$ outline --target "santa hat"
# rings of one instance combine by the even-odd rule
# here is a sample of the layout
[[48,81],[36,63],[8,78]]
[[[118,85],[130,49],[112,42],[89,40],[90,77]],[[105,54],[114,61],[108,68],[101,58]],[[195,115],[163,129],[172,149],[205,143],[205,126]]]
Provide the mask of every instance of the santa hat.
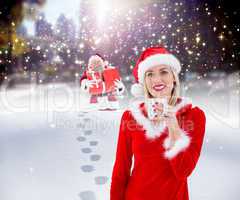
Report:
[[144,93],[143,87],[144,81],[144,76],[146,71],[150,68],[154,66],[161,65],[166,65],[170,67],[178,73],[180,72],[181,68],[181,66],[179,60],[172,54],[168,52],[165,48],[161,47],[150,47],[152,48],[148,48],[144,51],[143,51],[138,60],[134,68],[133,69],[133,75],[136,81],[136,83],[132,85],[131,89],[131,93],[135,96],[142,96]]

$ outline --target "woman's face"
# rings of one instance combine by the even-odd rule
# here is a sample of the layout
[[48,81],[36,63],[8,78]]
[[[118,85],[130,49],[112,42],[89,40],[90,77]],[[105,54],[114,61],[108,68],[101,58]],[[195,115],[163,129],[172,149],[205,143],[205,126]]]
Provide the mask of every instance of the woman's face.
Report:
[[171,96],[171,92],[173,88],[174,84],[174,77],[172,72],[169,66],[163,65],[160,65],[153,67],[146,71],[145,74],[145,85],[150,94],[154,97],[157,98],[167,97],[169,99]]

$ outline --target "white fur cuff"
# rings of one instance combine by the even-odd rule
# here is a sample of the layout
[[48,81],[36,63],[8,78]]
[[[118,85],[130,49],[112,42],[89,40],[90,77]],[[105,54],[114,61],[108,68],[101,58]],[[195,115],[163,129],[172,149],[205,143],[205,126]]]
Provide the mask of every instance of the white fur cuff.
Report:
[[190,137],[188,137],[186,132],[182,130],[181,135],[181,136],[174,144],[170,149],[171,143],[171,141],[169,137],[167,137],[164,141],[163,145],[166,150],[164,154],[165,158],[170,159],[171,159],[177,155],[179,153],[183,151],[189,146],[190,142]]
[[83,92],[88,92],[89,89],[88,84],[88,80],[87,79],[83,79],[81,82],[81,87],[80,87]]

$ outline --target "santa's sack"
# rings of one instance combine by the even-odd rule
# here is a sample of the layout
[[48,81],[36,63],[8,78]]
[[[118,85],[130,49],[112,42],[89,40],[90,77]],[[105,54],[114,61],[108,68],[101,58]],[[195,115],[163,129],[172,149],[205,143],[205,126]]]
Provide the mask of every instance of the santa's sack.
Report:
[[110,67],[112,68],[108,68],[104,69],[103,73],[103,77],[105,84],[105,88],[106,92],[113,92],[115,88],[115,83],[113,83],[117,80],[120,80],[120,75],[118,69],[115,67]]
[[104,87],[103,86],[104,83],[103,82],[102,77],[100,72],[88,71],[87,72],[87,79],[93,83],[89,89],[89,93],[93,95],[95,95],[102,94],[103,92]]

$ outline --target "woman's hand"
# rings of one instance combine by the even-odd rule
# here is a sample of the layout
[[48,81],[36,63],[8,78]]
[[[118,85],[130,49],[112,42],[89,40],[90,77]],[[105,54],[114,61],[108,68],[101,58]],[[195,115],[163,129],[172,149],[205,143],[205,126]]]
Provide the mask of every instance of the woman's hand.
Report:
[[174,142],[177,140],[181,137],[180,133],[180,129],[176,115],[171,106],[168,106],[167,111],[166,113],[163,113],[163,104],[159,103],[158,103],[153,107],[155,108],[156,116],[153,120],[156,123],[161,121],[165,121],[167,128],[168,126],[169,136],[171,140],[173,146]]
[[171,111],[168,111],[165,115],[164,113],[163,119],[166,123],[166,125],[168,128],[169,135],[171,143],[171,146],[173,146],[176,140],[177,141],[181,136],[180,128],[178,122],[178,121],[176,117],[175,112]]
[[162,116],[163,110],[163,104],[158,102],[156,102],[153,106],[152,104],[155,114],[155,116],[152,121],[155,123],[158,123],[163,120]]

